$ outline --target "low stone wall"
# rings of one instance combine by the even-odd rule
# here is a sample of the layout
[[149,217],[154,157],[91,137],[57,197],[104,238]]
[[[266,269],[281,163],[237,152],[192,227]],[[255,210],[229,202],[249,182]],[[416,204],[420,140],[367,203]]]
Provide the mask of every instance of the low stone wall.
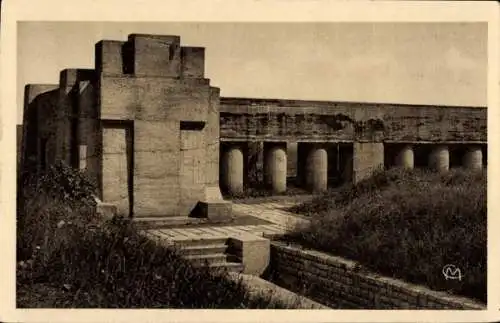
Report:
[[311,298],[332,308],[357,309],[457,309],[480,310],[486,309],[485,305],[466,298],[454,296],[447,293],[433,291],[421,286],[410,284],[394,279],[379,276],[360,267],[358,263],[313,250],[306,250],[298,246],[292,246],[281,242],[273,241],[271,247],[270,280],[286,288]]
[[236,282],[241,281],[251,295],[265,298],[270,297],[272,301],[280,302],[294,309],[328,309],[330,308],[310,299],[292,292],[263,279],[253,275],[241,274],[231,272],[228,273],[228,277]]

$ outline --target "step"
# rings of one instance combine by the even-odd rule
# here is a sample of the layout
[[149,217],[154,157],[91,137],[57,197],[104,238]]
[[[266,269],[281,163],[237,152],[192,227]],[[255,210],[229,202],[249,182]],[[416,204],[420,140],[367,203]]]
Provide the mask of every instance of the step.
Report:
[[206,255],[182,255],[182,259],[183,258],[190,261],[193,265],[205,265],[206,263],[210,264],[215,263],[221,263],[226,261],[226,255],[224,254],[210,254]]
[[242,259],[241,255],[236,254],[232,253],[228,253],[227,255],[226,253],[226,258],[228,262],[238,263],[242,263]]
[[203,245],[185,246],[181,247],[179,251],[182,255],[197,255],[218,254],[224,254],[227,248],[227,245],[223,244],[206,244],[208,245]]
[[229,218],[223,221],[216,221],[206,218],[198,218],[183,216],[151,216],[149,217],[135,217],[134,220],[135,225],[140,228],[164,228],[184,226],[191,226],[206,224],[227,224],[231,223],[236,220],[232,218]]
[[212,245],[226,245],[227,241],[228,241],[228,237],[214,237],[212,238],[199,238],[181,239],[171,240],[172,245],[177,248],[182,249],[184,249],[190,247],[194,247]]
[[157,216],[159,217],[134,217],[134,223],[139,227],[154,227],[154,228],[158,227],[178,225],[195,224],[205,223],[208,221],[205,219],[190,218],[185,216],[179,216],[163,217]]
[[215,270],[225,271],[238,273],[242,273],[244,270],[244,265],[241,263],[233,262],[229,262],[225,262],[213,263],[209,265],[209,268]]

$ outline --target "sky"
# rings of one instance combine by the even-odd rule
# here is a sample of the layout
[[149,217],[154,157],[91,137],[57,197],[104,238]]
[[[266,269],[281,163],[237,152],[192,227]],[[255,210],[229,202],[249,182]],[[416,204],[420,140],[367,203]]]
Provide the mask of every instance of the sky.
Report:
[[94,44],[103,39],[125,41],[129,33],[149,33],[181,36],[181,45],[206,47],[205,73],[213,86],[221,87],[221,96],[390,103],[473,106],[487,106],[487,23],[163,23],[23,22],[18,25],[17,123],[21,123],[24,85],[31,83],[58,83],[60,70],[67,68],[94,68]]

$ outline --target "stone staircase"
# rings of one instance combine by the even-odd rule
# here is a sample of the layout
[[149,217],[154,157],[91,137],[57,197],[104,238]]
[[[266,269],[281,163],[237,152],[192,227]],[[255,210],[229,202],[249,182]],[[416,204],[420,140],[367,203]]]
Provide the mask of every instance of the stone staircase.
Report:
[[207,265],[213,269],[227,270],[230,272],[236,272],[240,273],[244,271],[244,266],[240,258],[230,254],[228,252],[227,238],[210,238],[208,239],[199,239],[181,240],[173,241],[172,245],[184,259],[188,260],[195,266],[203,266]]
[[227,223],[232,220],[230,219],[223,221],[215,221],[203,218],[194,218],[183,216],[167,216],[163,217],[140,217],[134,218],[134,224],[138,229],[167,228],[174,226],[190,226],[204,224],[222,224]]

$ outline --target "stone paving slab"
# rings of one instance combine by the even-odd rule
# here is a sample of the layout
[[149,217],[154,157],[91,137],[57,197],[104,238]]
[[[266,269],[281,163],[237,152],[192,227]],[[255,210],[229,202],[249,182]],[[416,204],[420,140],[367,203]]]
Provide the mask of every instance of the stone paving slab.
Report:
[[274,201],[265,203],[253,204],[247,204],[243,202],[233,203],[233,212],[236,217],[241,216],[250,216],[267,221],[267,224],[241,225],[190,227],[159,228],[155,229],[146,229],[145,231],[161,238],[176,241],[176,240],[183,241],[193,239],[228,238],[249,233],[261,236],[264,235],[277,235],[284,234],[288,231],[292,230],[298,225],[303,225],[309,222],[306,218],[282,210],[297,203],[286,201]]
[[274,234],[285,233],[285,229],[277,225],[248,225],[250,226],[228,227],[207,227],[194,230],[190,228],[182,229],[178,228],[174,229],[152,229],[146,230],[148,233],[171,240],[182,240],[206,238],[206,239],[215,238],[228,238],[245,234],[252,233],[260,235],[265,234]]

